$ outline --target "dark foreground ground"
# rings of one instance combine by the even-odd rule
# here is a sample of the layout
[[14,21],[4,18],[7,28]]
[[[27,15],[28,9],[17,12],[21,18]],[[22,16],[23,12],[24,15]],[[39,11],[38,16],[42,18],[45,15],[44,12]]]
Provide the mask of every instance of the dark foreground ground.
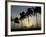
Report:
[[41,30],[41,28],[33,28],[31,29],[11,29],[11,31],[28,31],[37,30]]

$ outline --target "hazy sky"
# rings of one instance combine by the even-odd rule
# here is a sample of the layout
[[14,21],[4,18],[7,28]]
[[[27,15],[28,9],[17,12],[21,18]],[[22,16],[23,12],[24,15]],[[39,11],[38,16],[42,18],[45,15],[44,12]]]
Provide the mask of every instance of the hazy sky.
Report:
[[[25,13],[27,10],[27,8],[32,8],[31,6],[20,6],[12,5],[11,8],[12,18],[15,18],[16,16],[20,16],[20,12],[24,11]],[[36,7],[33,7],[33,9],[34,8]]]

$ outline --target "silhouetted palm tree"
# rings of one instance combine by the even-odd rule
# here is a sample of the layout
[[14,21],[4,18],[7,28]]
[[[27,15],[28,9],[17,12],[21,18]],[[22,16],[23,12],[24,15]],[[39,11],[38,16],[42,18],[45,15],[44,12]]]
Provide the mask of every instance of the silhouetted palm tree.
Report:
[[14,29],[15,27],[15,23],[18,23],[19,25],[19,20],[17,16],[14,20]]
[[11,21],[13,21],[13,18],[11,16]]
[[34,9],[35,13],[37,13],[41,14],[41,7],[37,7]]
[[14,22],[19,24],[19,20],[17,16],[14,20]]
[[36,19],[37,29],[38,27],[38,22],[37,17],[37,13],[41,14],[41,7],[37,7],[34,9],[34,14],[36,15]]
[[23,29],[23,21],[21,20],[24,20],[25,16],[25,12],[23,10],[21,14],[20,12],[20,15],[21,25]]
[[28,25],[29,23],[29,16],[33,15],[33,10],[32,12],[31,8],[28,8],[26,14],[26,15],[28,18]]

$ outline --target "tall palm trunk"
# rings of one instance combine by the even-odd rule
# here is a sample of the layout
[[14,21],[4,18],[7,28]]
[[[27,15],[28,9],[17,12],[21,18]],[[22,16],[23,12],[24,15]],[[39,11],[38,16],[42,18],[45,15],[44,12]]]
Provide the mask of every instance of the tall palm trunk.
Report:
[[28,26],[29,24],[29,15],[28,17]]
[[38,27],[38,23],[37,16],[37,12],[36,15],[36,19],[37,29]]
[[29,15],[28,17],[28,26],[29,24]]
[[23,28],[23,23],[21,19],[21,28]]
[[14,23],[14,30],[15,28],[15,21]]

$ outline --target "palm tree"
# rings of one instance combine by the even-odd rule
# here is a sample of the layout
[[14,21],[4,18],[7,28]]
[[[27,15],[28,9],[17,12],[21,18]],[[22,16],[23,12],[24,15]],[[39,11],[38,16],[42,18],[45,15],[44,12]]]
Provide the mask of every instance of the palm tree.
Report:
[[25,16],[25,12],[23,10],[21,14],[20,12],[20,14],[21,26],[23,29],[23,21],[21,20],[24,20]]
[[12,15],[11,17],[11,21],[13,21]]
[[41,14],[41,7],[37,7],[34,9],[34,14],[36,15],[36,19],[37,29],[38,27],[38,22],[37,17],[37,13]]
[[[19,20],[17,16],[14,20],[14,23],[16,23],[20,24],[19,23]],[[14,25],[14,29],[15,28],[15,24]]]
[[17,16],[14,20],[14,22],[19,24],[19,20]]
[[33,15],[33,10],[32,12],[31,8],[28,8],[26,14],[26,15],[28,18],[28,26],[29,24],[29,14],[30,16]]

